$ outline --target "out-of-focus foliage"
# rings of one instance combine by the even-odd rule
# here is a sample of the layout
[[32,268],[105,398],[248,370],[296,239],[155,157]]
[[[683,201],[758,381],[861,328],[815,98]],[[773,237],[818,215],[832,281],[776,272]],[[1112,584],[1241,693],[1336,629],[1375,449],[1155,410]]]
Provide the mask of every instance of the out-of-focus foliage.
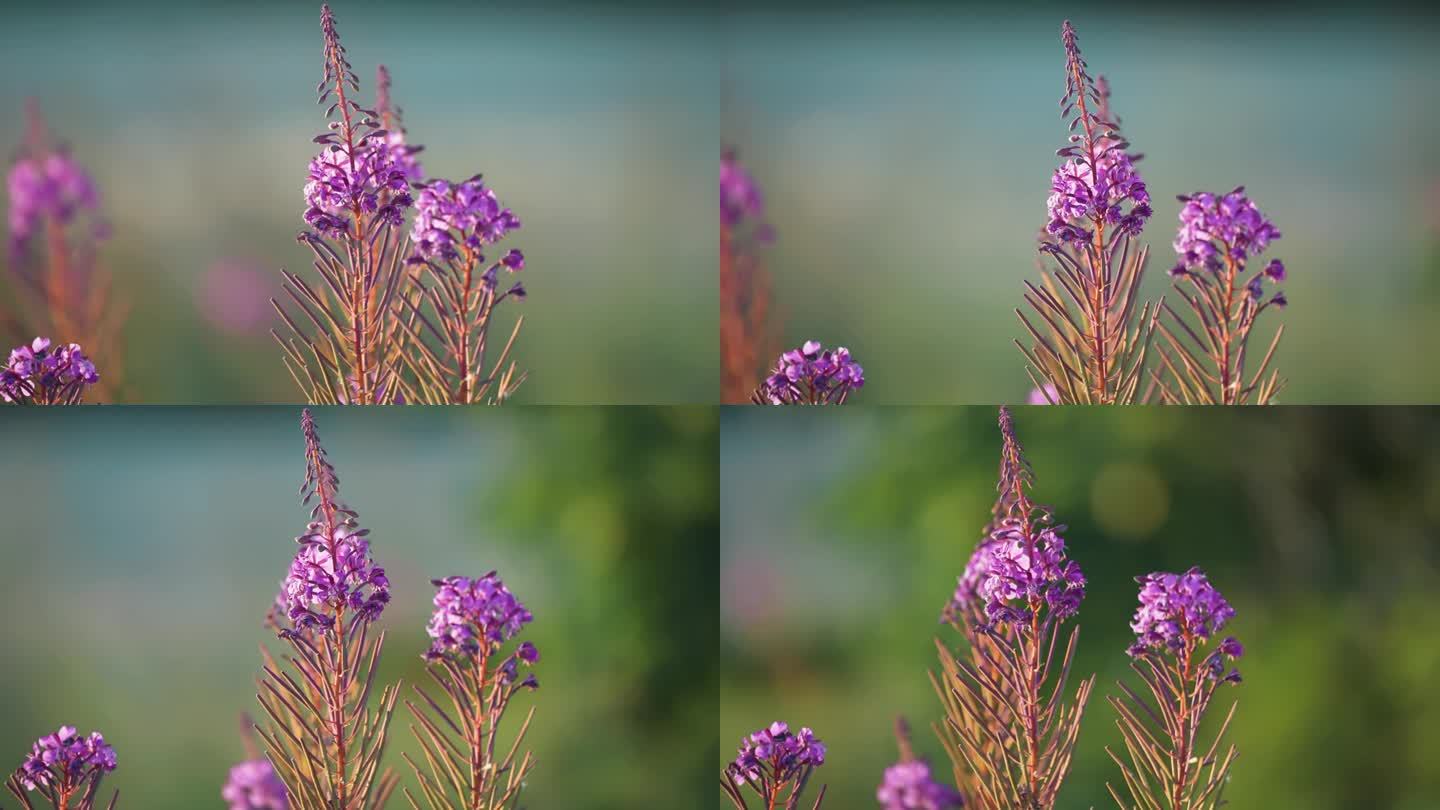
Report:
[[[1245,643],[1244,683],[1216,699],[1241,701],[1232,735],[1241,752],[1226,796],[1241,807],[1430,807],[1440,786],[1435,728],[1440,706],[1431,684],[1440,678],[1440,600],[1434,589],[1440,555],[1440,417],[1422,408],[1169,409],[1019,408],[1015,425],[1037,474],[1036,499],[1050,505],[1090,583],[1081,611],[1077,672],[1097,672],[1103,694],[1125,673],[1138,574],[1201,565],[1239,612],[1229,629]],[[940,716],[925,673],[935,665],[932,637],[959,641],[935,621],[989,516],[1000,445],[994,408],[854,410],[796,420],[769,410],[726,414],[722,452],[722,761],[743,732],[775,716],[810,725],[830,744],[830,764],[819,773],[844,802],[867,801],[895,753],[888,732],[893,714],[904,712],[919,729]],[[1120,743],[1108,705],[1095,699],[1088,710],[1063,806],[1106,805],[1103,783],[1118,776],[1102,747]],[[933,736],[917,735],[917,747],[946,772],[949,765]]]

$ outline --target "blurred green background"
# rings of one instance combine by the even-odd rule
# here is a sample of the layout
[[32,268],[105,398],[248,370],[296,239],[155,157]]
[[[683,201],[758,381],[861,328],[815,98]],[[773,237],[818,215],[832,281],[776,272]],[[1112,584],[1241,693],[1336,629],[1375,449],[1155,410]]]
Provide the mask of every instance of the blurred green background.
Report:
[[[706,408],[533,408],[476,414],[460,408],[319,410],[317,427],[341,478],[343,495],[372,533],[373,552],[392,580],[392,602],[379,623],[388,633],[379,678],[420,683],[433,576],[498,572],[537,617],[524,633],[541,650],[539,691],[518,697],[509,720],[511,730],[531,704],[538,708],[527,741],[539,760],[524,800],[529,808],[677,808],[713,787],[716,666],[717,416]],[[0,511],[7,523],[0,544],[0,616],[0,773],[18,766],[33,740],[65,723],[102,731],[118,752],[121,806],[160,810],[215,807],[229,767],[243,755],[236,715],[256,709],[257,644],[278,642],[260,626],[308,517],[295,495],[305,467],[298,407],[242,409],[146,408],[11,411],[0,423]],[[408,775],[399,752],[417,750],[402,706],[392,727],[388,758]]]
[[[1241,751],[1226,797],[1238,808],[1440,808],[1440,701],[1434,688],[1440,677],[1440,413],[1406,408],[1120,409],[1030,407],[1016,412],[1017,431],[1037,474],[1036,500],[1051,505],[1090,587],[1077,619],[1082,629],[1071,689],[1085,673],[1099,675],[1059,807],[1113,807],[1103,785],[1119,775],[1102,749],[1120,744],[1112,711],[1102,697],[1126,674],[1137,574],[1201,565],[1239,612],[1229,629],[1245,644],[1244,683],[1220,694],[1219,708],[1240,701],[1231,737]],[[813,727],[830,748],[819,774],[837,808],[874,806],[874,790],[897,753],[890,728],[897,713],[909,716],[920,751],[946,776],[950,765],[928,725],[942,715],[925,673],[937,666],[934,637],[958,645],[958,634],[936,622],[990,515],[1000,444],[994,408],[835,409],[803,413],[774,409],[727,409],[721,423],[721,763],[732,757],[741,736],[776,719]]]
[[[525,250],[528,298],[500,320],[527,315],[515,356],[531,373],[516,401],[603,403],[713,402],[718,374],[715,256],[718,52],[707,12],[609,4],[388,3],[335,0],[338,29],[362,83],[361,101],[373,101],[375,64],[388,64],[411,141],[427,146],[421,160],[429,176],[463,179],[479,171],[524,224],[505,244]],[[300,397],[267,330],[279,322],[267,300],[280,294],[281,267],[313,275],[311,254],[293,238],[303,225],[301,187],[325,121],[313,91],[321,76],[320,1],[201,4],[152,0],[138,3],[7,6],[0,43],[0,155],[8,155],[23,137],[25,97],[38,96],[53,130],[95,172],[115,235],[102,254],[134,309],[128,330],[129,401],[176,403],[295,401]],[[206,316],[216,299],[229,299],[230,326]]]
[[1378,5],[1254,7],[1092,3],[1053,4],[898,4],[881,13],[856,7],[804,14],[748,8],[724,18],[721,141],[733,146],[764,188],[779,241],[765,251],[788,346],[811,338],[852,348],[870,382],[857,403],[1020,402],[1030,386],[1013,339],[1026,334],[1012,311],[1022,304],[1022,279],[1035,278],[1035,237],[1044,220],[1049,181],[1067,133],[1056,103],[1064,91],[1061,21],[1072,19],[1091,72],[1106,75],[1156,205],[1144,238],[1152,250],[1144,292],[1152,301],[1168,290],[1180,193],[1243,186],[1285,235],[1271,249],[1290,268],[1289,310],[1260,322],[1265,341],[1282,320],[1287,330],[1275,364],[1292,382],[1281,400],[1291,403],[1429,403],[1440,397],[1440,377],[1414,360],[1440,348],[1440,137],[1440,27],[1432,8]]

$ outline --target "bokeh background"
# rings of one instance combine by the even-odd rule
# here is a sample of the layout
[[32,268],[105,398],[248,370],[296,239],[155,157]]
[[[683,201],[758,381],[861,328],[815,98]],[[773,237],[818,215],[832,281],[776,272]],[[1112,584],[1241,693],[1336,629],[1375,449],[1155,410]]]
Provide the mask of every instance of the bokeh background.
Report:
[[[1440,414],[1402,408],[1128,409],[1018,408],[1015,425],[1039,481],[1033,495],[1067,525],[1068,550],[1089,578],[1072,689],[1082,674],[1098,674],[1060,807],[1111,805],[1103,784],[1119,777],[1103,748],[1121,744],[1105,695],[1126,674],[1138,574],[1201,565],[1239,613],[1228,629],[1246,644],[1242,684],[1219,696],[1240,701],[1231,736],[1241,751],[1226,798],[1240,808],[1435,808],[1440,790],[1440,696],[1440,599],[1434,588],[1440,560]],[[959,636],[937,620],[990,515],[1000,444],[994,408],[835,409],[803,414],[778,409],[726,409],[721,424],[721,661],[720,764],[733,756],[740,737],[776,719],[811,726],[830,748],[818,775],[838,808],[869,807],[885,768],[897,759],[890,727],[897,713],[909,716],[919,751],[947,776],[950,763],[928,726],[942,715],[926,674],[937,666],[934,637],[959,645]]]
[[[516,401],[603,403],[713,402],[717,377],[715,255],[718,54],[709,12],[641,4],[394,2],[338,0],[332,6],[367,104],[373,100],[375,66],[383,61],[393,73],[393,95],[429,176],[462,179],[480,172],[524,224],[506,243],[525,250],[528,299],[510,311],[528,316],[514,356],[531,373]],[[281,267],[310,274],[311,254],[293,238],[303,225],[301,186],[325,120],[313,97],[322,67],[318,1],[227,4],[151,0],[137,3],[7,4],[0,44],[0,156],[24,138],[24,98],[38,97],[53,130],[96,175],[114,235],[101,254],[131,304],[126,401],[173,403],[291,402],[300,398],[267,331],[278,323],[267,299],[280,296]]]
[[[433,577],[496,570],[537,617],[524,632],[541,650],[539,691],[518,698],[507,721],[511,732],[531,704],[538,708],[527,741],[539,760],[526,792],[527,807],[674,809],[714,785],[717,628],[717,422],[713,408],[535,408],[476,414],[460,408],[318,410],[318,430],[341,479],[343,495],[371,531],[375,557],[392,579],[392,602],[379,623],[388,633],[379,674],[383,682],[421,683]],[[256,711],[257,644],[278,644],[261,626],[308,516],[295,495],[305,468],[298,407],[240,409],[39,409],[10,413],[0,424],[0,511],[5,521],[0,548],[0,773],[18,767],[33,740],[65,723],[102,731],[118,752],[119,768],[106,782],[122,790],[121,805],[157,810],[216,808],[229,767],[243,756],[237,716]],[[394,718],[387,758],[410,779],[399,752],[417,750],[402,706]]]
[[844,4],[834,10],[778,11],[754,2],[724,16],[721,143],[734,147],[764,189],[778,242],[764,250],[787,345],[809,339],[849,346],[866,369],[869,384],[857,403],[1020,402],[1030,387],[1013,340],[1025,334],[1013,311],[1021,302],[1022,279],[1035,278],[1035,237],[1044,220],[1049,181],[1068,133],[1056,103],[1064,91],[1061,21],[1072,19],[1091,71],[1110,78],[1114,106],[1135,149],[1147,155],[1139,167],[1156,204],[1144,240],[1152,249],[1144,293],[1152,301],[1168,290],[1180,193],[1242,186],[1284,233],[1270,251],[1290,268],[1289,310],[1261,322],[1265,341],[1282,320],[1287,330],[1274,365],[1292,381],[1281,400],[1291,403],[1430,403],[1440,396],[1440,376],[1414,361],[1440,345],[1440,154],[1440,52],[1432,46],[1440,27],[1433,10],[1382,3],[1253,7],[1076,2],[1012,4]]

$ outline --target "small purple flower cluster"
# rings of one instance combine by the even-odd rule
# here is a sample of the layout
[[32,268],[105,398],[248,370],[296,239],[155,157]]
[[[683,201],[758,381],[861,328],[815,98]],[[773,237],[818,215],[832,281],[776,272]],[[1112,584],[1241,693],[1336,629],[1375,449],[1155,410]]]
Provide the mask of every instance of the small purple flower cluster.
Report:
[[347,521],[333,529],[333,535],[327,538],[325,526],[318,522],[309,523],[307,534],[296,539],[302,546],[292,562],[282,590],[287,615],[297,631],[316,627],[321,633],[333,624],[335,618],[315,608],[332,607],[354,611],[364,621],[377,619],[389,601],[389,581],[383,568],[376,564],[371,556],[367,530],[358,530],[352,521]]
[[735,784],[770,782],[774,786],[789,782],[802,774],[806,769],[824,764],[826,747],[809,728],[801,728],[798,734],[791,733],[786,723],[777,721],[766,728],[759,730],[743,740],[736,759],[725,770]]
[[98,382],[99,376],[95,367],[76,343],[62,345],[52,350],[50,339],[37,336],[29,345],[23,345],[12,350],[5,367],[0,368],[0,400],[10,403],[47,404],[74,404],[80,401],[85,387]]
[[326,146],[310,163],[304,194],[308,207],[304,214],[304,221],[320,233],[333,236],[347,235],[351,226],[350,215],[355,212],[378,213],[377,221],[399,226],[403,223],[404,212],[415,202],[408,189],[411,181],[418,180],[420,168],[409,147],[403,146],[403,134],[375,131],[356,148],[353,157],[345,144],[333,143]]
[[877,790],[876,798],[885,810],[952,810],[963,806],[963,797],[952,788],[933,779],[928,763],[918,759],[898,763],[886,769],[883,782]]
[[764,199],[759,185],[739,162],[735,153],[729,149],[721,153],[719,176],[719,203],[722,226],[735,227],[748,219],[758,220],[764,216]]
[[1012,623],[1030,620],[1036,600],[1042,600],[1055,620],[1062,620],[1074,615],[1084,597],[1086,580],[1078,564],[1066,557],[1064,540],[1055,529],[1046,528],[1031,536],[1014,523],[1006,522],[993,532],[987,554],[978,561],[984,571],[977,594],[985,600],[986,615],[994,622]]
[[1180,227],[1173,246],[1179,256],[1181,266],[1192,269],[1208,265],[1212,259],[1228,258],[1241,263],[1265,250],[1270,242],[1281,237],[1279,230],[1272,223],[1244,193],[1243,185],[1220,197],[1210,192],[1197,192],[1192,195],[1177,197],[1183,204],[1179,215]]
[[258,758],[237,764],[230,770],[228,779],[222,789],[221,797],[228,804],[229,810],[288,810],[288,799],[285,787],[268,759]]
[[1131,236],[1138,236],[1152,213],[1148,191],[1130,156],[1112,146],[1094,160],[1093,167],[1088,158],[1072,158],[1061,165],[1054,173],[1047,208],[1050,220],[1046,228],[1048,233],[1062,241],[1084,243],[1092,239],[1092,233],[1081,225],[1085,221],[1106,223]]
[[[1201,268],[1218,273],[1227,259],[1243,271],[1248,260],[1264,252],[1272,241],[1281,238],[1281,233],[1246,195],[1243,185],[1224,195],[1202,192],[1177,197],[1183,204],[1179,216],[1180,225],[1173,246],[1179,258],[1171,273],[1177,279]],[[1273,259],[1245,285],[1247,292],[1259,305],[1266,281],[1278,283],[1287,279],[1286,268],[1281,260]],[[1288,305],[1283,291],[1277,291],[1268,302],[1280,307]]]
[[757,403],[780,404],[836,404],[844,401],[850,393],[864,386],[863,368],[851,358],[850,352],[844,347],[826,351],[818,341],[807,341],[801,347],[783,353],[755,397]]
[[[1127,650],[1131,656],[1142,656],[1153,650],[1180,651],[1207,640],[1220,631],[1235,614],[1235,610],[1210,583],[1205,573],[1199,567],[1193,567],[1183,574],[1158,572],[1137,578],[1140,605],[1130,626],[1139,639]],[[1223,658],[1234,660],[1243,656],[1243,646],[1234,637],[1226,637],[1204,663],[1213,678],[1223,676]],[[1240,678],[1238,671],[1232,671],[1224,679],[1237,683]]]
[[[435,640],[424,657],[432,661],[453,653],[488,656],[501,645],[516,636],[524,626],[533,620],[533,614],[508,590],[495,571],[478,578],[452,576],[431,581],[438,589],[433,599],[435,609],[427,628],[428,635]],[[526,642],[520,645],[518,656],[527,663],[534,663],[538,658],[538,652],[532,644]]]
[[[458,245],[478,254],[482,247],[498,242],[509,232],[521,228],[520,219],[508,208],[502,208],[493,190],[485,186],[480,175],[460,183],[454,183],[444,180],[434,180],[421,189],[417,202],[417,215],[410,235],[418,255],[425,259],[441,258],[453,260],[459,257]],[[498,262],[512,272],[521,269],[525,263],[519,250],[511,250]]]
[[79,736],[75,727],[63,726],[55,733],[42,737],[33,745],[31,754],[26,758],[19,771],[20,780],[27,790],[53,785],[75,785],[89,772],[112,772],[116,766],[116,753],[99,732],[93,732],[87,737]]
[[40,158],[22,158],[12,165],[7,178],[7,189],[10,203],[9,220],[12,254],[22,253],[41,222],[47,218],[61,225],[67,225],[75,220],[81,212],[98,210],[100,200],[97,188],[88,172],[67,153],[49,153]]

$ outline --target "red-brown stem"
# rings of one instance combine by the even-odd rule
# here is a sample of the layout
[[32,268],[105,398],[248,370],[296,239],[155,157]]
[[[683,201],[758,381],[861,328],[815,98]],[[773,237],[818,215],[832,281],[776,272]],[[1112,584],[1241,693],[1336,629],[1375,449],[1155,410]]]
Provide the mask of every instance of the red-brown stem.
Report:
[[345,699],[346,681],[345,674],[346,662],[344,614],[343,604],[336,604],[335,609],[335,623],[332,629],[335,667],[331,680],[330,716],[336,748],[336,756],[334,781],[338,810],[347,810],[347,749],[345,737]]
[[[1037,680],[1041,669],[1039,664],[1040,650],[1040,614],[1041,600],[1037,597],[1030,597],[1031,624],[1026,657],[1029,670],[1026,675],[1025,718],[1029,760],[1027,779],[1029,787],[1029,798],[1031,806],[1037,808],[1041,806],[1039,794],[1039,781],[1040,777],[1039,750],[1040,745],[1039,716],[1040,685]],[[1032,543],[1031,559],[1034,560]]]
[[1186,788],[1190,755],[1190,744],[1192,719],[1190,716],[1189,689],[1194,641],[1188,631],[1184,635],[1185,646],[1182,661],[1179,694],[1180,705],[1178,715],[1180,737],[1176,742],[1176,781],[1173,789],[1172,806],[1175,810],[1185,810]]
[[[333,663],[329,685],[328,706],[329,719],[336,748],[336,755],[333,782],[336,793],[337,810],[347,810],[347,748],[345,738],[345,692],[347,688],[345,673],[347,662],[345,644],[344,601],[342,596],[332,605],[334,624],[330,631],[331,656]],[[339,551],[338,542],[335,537],[336,529],[334,494],[330,491],[328,474],[318,443],[306,450],[316,483],[316,492],[324,522],[326,547],[333,567],[338,569]]]
[[[475,706],[476,712],[473,720],[474,738],[471,743],[472,798],[470,803],[472,810],[482,810],[484,790],[485,769],[488,764],[486,755],[484,720],[488,713],[486,705]],[[475,691],[475,700],[483,703],[485,699],[485,685],[488,675],[488,660],[483,651],[478,662],[478,670]],[[494,728],[489,730],[493,738]]]
[[737,253],[733,229],[722,222],[720,229],[719,254],[721,381],[722,402],[726,404],[748,404],[750,394],[757,386],[761,357],[772,348],[773,331],[768,323],[770,295],[768,278],[754,256]]
[[[356,376],[354,398],[358,404],[370,404],[371,396],[365,331],[368,305],[364,292],[365,278],[370,264],[369,247],[364,235],[363,210],[358,199],[351,202],[351,210],[355,223],[355,233],[350,250],[353,264],[358,264],[351,280],[350,305],[353,319],[351,340],[356,367]],[[345,142],[351,177],[355,175],[355,148],[353,126],[345,91],[347,70],[337,43],[330,53],[332,69],[334,73],[338,107],[342,117],[342,135]]]
[[1234,289],[1238,268],[1237,264],[1230,254],[1229,246],[1225,245],[1224,311],[1219,318],[1221,333],[1221,349],[1222,353],[1220,373],[1222,389],[1221,396],[1223,404],[1236,404],[1239,378],[1238,369],[1233,380],[1230,366],[1232,361],[1231,350],[1232,333],[1231,328],[1231,317],[1234,304]]
[[[1094,218],[1095,232],[1093,247],[1094,255],[1090,268],[1093,276],[1092,291],[1090,301],[1093,336],[1093,362],[1095,379],[1091,382],[1098,403],[1105,403],[1107,396],[1108,365],[1106,355],[1108,323],[1105,305],[1105,274],[1103,270],[1105,255],[1104,222],[1102,214]],[[1085,135],[1085,144],[1092,176],[1092,189],[1098,188],[1098,156],[1095,149],[1096,142],[1093,125],[1086,101],[1086,87],[1085,78],[1079,61],[1076,57],[1069,62],[1071,77],[1075,87],[1080,116]]]
[[464,282],[460,304],[461,311],[456,313],[460,335],[459,368],[460,380],[457,404],[467,404],[469,400],[471,362],[469,352],[469,314],[470,298],[473,282],[473,271],[476,265],[475,255],[468,245],[463,247],[465,264]]

